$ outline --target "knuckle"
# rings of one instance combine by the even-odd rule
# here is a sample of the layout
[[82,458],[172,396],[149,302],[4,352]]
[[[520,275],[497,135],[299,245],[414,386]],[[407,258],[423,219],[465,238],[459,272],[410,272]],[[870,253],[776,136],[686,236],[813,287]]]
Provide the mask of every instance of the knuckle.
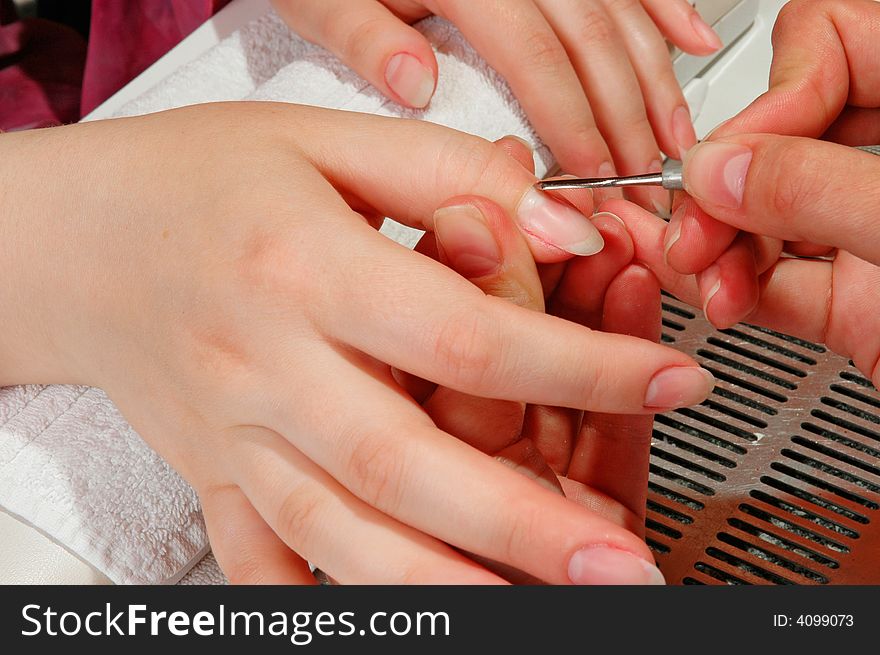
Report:
[[528,55],[524,60],[532,73],[553,78],[558,77],[559,72],[569,65],[569,56],[556,34],[551,29],[539,29],[530,31],[522,37],[520,42],[523,44],[522,49]]
[[349,462],[349,474],[355,493],[370,505],[390,514],[394,514],[400,506],[402,499],[402,491],[405,485],[405,473],[408,467],[405,449],[399,441],[393,441],[388,434],[360,434],[354,437],[357,441],[351,450]]
[[286,237],[270,230],[258,228],[245,238],[235,258],[235,275],[249,296],[279,296],[289,298],[297,295],[296,281],[298,276],[292,273],[293,263],[298,261],[296,249]]
[[355,27],[344,34],[336,34],[337,38],[333,38],[331,42],[339,43],[339,53],[345,61],[356,62],[362,60],[370,51],[379,40],[383,33],[388,31],[388,21],[382,18],[370,17],[359,22]]
[[824,180],[827,174],[822,172],[822,166],[817,165],[815,158],[800,142],[793,141],[782,147],[773,149],[771,156],[762,163],[760,178],[768,174],[771,182],[769,190],[769,207],[782,222],[788,223],[804,210],[817,201],[817,195],[824,187]]
[[475,393],[487,388],[495,376],[497,364],[503,357],[499,344],[498,331],[494,324],[481,310],[465,312],[458,312],[446,319],[439,327],[433,337],[433,351],[436,363],[447,376],[447,384],[459,390]]
[[297,550],[312,542],[319,527],[324,505],[316,494],[305,489],[301,485],[297,485],[285,496],[278,508],[275,524],[279,535],[287,544]]
[[504,506],[509,509],[508,517],[510,522],[503,526],[504,534],[497,541],[500,549],[496,557],[504,563],[515,566],[523,561],[527,561],[535,543],[535,535],[546,533],[542,517],[547,511],[539,510],[524,498],[514,498],[509,500]]
[[584,12],[580,21],[579,30],[582,37],[587,42],[598,42],[607,43],[616,39],[617,33],[615,25],[607,12],[600,6],[584,7]]
[[436,187],[445,188],[449,186],[450,178],[457,194],[463,195],[495,188],[502,188],[509,184],[511,168],[516,164],[513,159],[501,149],[486,140],[476,137],[454,134],[447,137],[446,142],[439,148]]

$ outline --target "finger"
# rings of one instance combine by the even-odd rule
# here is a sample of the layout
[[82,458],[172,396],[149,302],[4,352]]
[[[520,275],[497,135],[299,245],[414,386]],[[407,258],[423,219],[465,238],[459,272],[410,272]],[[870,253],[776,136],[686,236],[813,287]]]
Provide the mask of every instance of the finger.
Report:
[[799,257],[807,257],[814,258],[826,256],[833,252],[834,248],[832,247],[804,242],[785,242],[783,250],[787,253]]
[[[600,0],[537,0],[538,5],[565,48],[589,99],[597,124],[611,151],[615,170],[624,175],[628,175],[660,170],[662,166],[659,148],[654,137],[639,82],[616,24]],[[640,189],[633,192],[632,198],[646,208],[653,209],[655,200],[661,207],[668,206],[668,194],[664,194],[662,189]],[[581,174],[558,153],[558,159],[566,171]],[[643,16],[647,28],[657,34],[654,26]],[[663,79],[655,80],[655,84],[663,83]]]
[[614,169],[610,152],[595,122],[592,110],[566,50],[544,15],[531,0],[512,0],[502,3],[481,3],[480,11],[473,11],[473,3],[465,0],[444,3],[443,15],[457,25],[465,36],[483,56],[507,81],[542,138],[548,145],[563,169],[580,176],[610,175]]
[[[643,535],[650,446],[653,422],[653,416],[624,416],[601,414],[590,414],[585,418],[572,459],[569,477],[618,501],[640,519],[638,534]],[[622,333],[655,341],[660,337],[661,308],[659,283],[649,270],[639,265],[631,265],[618,274],[609,287],[606,296],[602,329]]]
[[685,52],[696,55],[705,56],[717,51],[723,46],[720,38],[714,30],[706,23],[688,0],[641,0],[642,5],[662,33],[675,45]]
[[877,210],[880,202],[880,186],[874,183],[880,176],[880,157],[835,144],[802,138],[750,135],[744,135],[697,145],[687,156],[684,167],[685,188],[707,213],[734,227],[789,241],[803,241],[843,248],[868,261],[876,263],[880,258],[876,245],[880,232]]
[[[760,278],[761,300],[748,320],[814,342],[824,342],[829,322],[828,300],[832,297],[832,262],[808,260],[781,259],[769,268]],[[633,204],[618,202],[610,202],[606,208],[615,212],[625,223],[633,239],[636,260],[647,266],[659,280],[661,286],[680,300],[696,307],[701,307],[701,295],[694,277],[678,273],[665,262],[662,251],[664,222]]]
[[509,301],[518,306],[544,312],[544,296],[537,270],[525,239],[499,205],[486,199],[472,196],[462,196],[449,201],[434,213],[434,228],[440,261],[467,279],[486,294]]
[[[275,419],[306,456],[369,505],[415,529],[473,554],[517,568],[539,579],[558,584],[594,583],[606,575],[621,582],[647,583],[660,580],[649,562],[650,555],[642,541],[601,517],[592,514],[436,428],[416,405],[403,399],[397,390],[346,363],[341,369],[328,360],[321,376],[307,380],[324,404],[344,403],[348,411],[329,424],[322,412],[291,410],[282,403]],[[604,570],[609,559],[617,563],[612,572]],[[351,537],[345,543],[364,543]],[[302,547],[299,552],[312,559]]]
[[[543,311],[544,300],[540,281],[527,245],[510,220],[494,204],[478,198],[452,200],[453,206],[441,208],[435,216],[435,229],[442,262],[466,277],[483,292],[536,311]],[[524,404],[478,398],[442,387],[423,406],[438,428],[491,455],[555,490],[561,491],[555,475],[527,435],[523,433]]]
[[437,64],[431,46],[421,34],[391,13],[382,3],[371,0],[322,0],[318,2],[297,2],[293,0],[273,0],[276,10],[290,27],[306,39],[328,49],[375,87],[391,99],[407,107],[423,108],[430,102],[437,79]]
[[709,216],[692,198],[682,194],[666,229],[664,250],[667,261],[674,269],[684,274],[693,274],[703,271],[719,258],[730,246],[740,231]]
[[495,141],[495,145],[516,161],[528,171],[533,174],[535,173],[535,166],[534,151],[532,145],[520,137],[509,135]]
[[[349,231],[350,265],[343,271],[330,266],[314,272],[342,289],[354,275],[359,281],[357,293],[327,295],[312,316],[317,329],[330,340],[346,344],[382,362],[463,393],[502,400],[628,413],[647,412],[668,402],[694,404],[702,401],[711,390],[711,381],[690,357],[669,348],[619,335],[592,333],[580,326],[488,296],[447,268],[397,245],[364,225]],[[291,281],[294,290],[300,281]]]
[[871,145],[880,143],[880,108],[846,107],[843,111],[821,137],[824,140],[849,146]]
[[880,107],[880,71],[876,65],[880,54],[880,41],[866,37],[880,29],[880,5],[870,0],[860,0],[844,3],[797,0],[787,4],[779,14],[773,33],[774,58],[771,70],[770,90],[713,135],[713,139],[742,132],[817,137],[829,128],[847,104],[863,107]]
[[567,474],[576,438],[581,425],[583,411],[544,405],[527,405],[522,424],[522,438],[532,443],[554,474],[563,476]]
[[[433,231],[432,213],[451,197],[474,195],[492,200],[511,216],[525,235],[536,261],[560,262],[574,255],[591,255],[602,250],[601,239],[589,220],[571,206],[535,189],[536,177],[493,143],[429,123],[299,107],[295,112],[283,105],[269,108],[280,116],[296,116],[297,145],[337,189],[365,199],[378,211],[412,227]],[[328,194],[314,211],[326,216],[328,203],[334,202],[342,211],[340,200],[331,200]],[[315,129],[304,135],[297,127],[305,117],[313,122]],[[336,220],[336,214],[330,214],[326,220]]]
[[315,585],[316,581],[310,570],[308,563],[288,547],[275,533],[254,508],[239,488],[234,486],[207,489],[199,494],[211,547],[219,565],[232,584],[274,584]]
[[286,544],[342,584],[499,584],[503,581],[447,546],[420,532],[401,524],[353,496],[277,433],[260,428],[241,428],[234,454],[239,463],[234,469],[240,477],[239,484],[258,512]]
[[587,259],[570,262],[566,269],[565,274],[549,303],[551,313],[565,319],[593,329],[598,329],[601,324],[606,289],[621,270],[632,261],[633,247],[631,239],[620,219],[608,212],[595,215],[593,221],[606,243],[605,249],[600,255]]
[[697,281],[700,292],[704,314],[711,324],[718,329],[725,329],[731,327],[751,315],[758,303],[760,294],[756,258],[752,239],[750,235],[741,233],[728,250],[721,255],[713,265],[697,275]]
[[[650,123],[661,148],[668,156],[679,160],[697,141],[690,111],[674,72],[667,44],[655,24],[637,0],[625,2],[603,0],[618,29],[619,34],[626,35],[623,42],[638,80]],[[678,24],[675,34],[689,46],[695,40],[702,45],[700,52],[706,55],[718,48],[704,44],[688,20]],[[679,4],[672,12],[678,13],[683,9],[689,9],[690,18],[694,18],[702,23],[698,13],[689,7],[688,3],[678,0],[672,3],[666,1],[664,5]],[[664,204],[668,207],[668,193]],[[715,35],[709,27],[708,34]]]

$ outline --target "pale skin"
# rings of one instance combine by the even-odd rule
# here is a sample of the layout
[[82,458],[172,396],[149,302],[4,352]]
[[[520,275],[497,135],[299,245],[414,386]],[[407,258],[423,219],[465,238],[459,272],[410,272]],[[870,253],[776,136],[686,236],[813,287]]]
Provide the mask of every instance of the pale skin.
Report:
[[[674,216],[665,235],[666,261],[675,272],[697,275],[699,290],[698,306],[706,307],[709,320],[722,327],[762,315],[762,298],[774,279],[782,279],[780,270],[810,272],[809,279],[834,271],[835,289],[833,309],[852,304],[855,310],[871,278],[854,275],[866,262],[876,263],[876,254],[871,251],[877,206],[879,158],[837,145],[876,144],[880,139],[880,96],[878,89],[880,49],[872,36],[880,26],[880,5],[870,0],[795,1],[785,5],[774,30],[774,54],[770,90],[737,116],[716,129],[707,142],[687,154],[686,167],[690,198],[683,199],[681,212]],[[800,256],[828,255],[838,249],[835,264],[779,261],[780,251]],[[871,332],[874,319],[859,309],[846,324]],[[874,374],[871,353],[864,352],[859,360],[867,375]],[[848,289],[839,285],[842,273],[861,283]],[[845,353],[860,340],[850,338],[837,346]],[[792,317],[794,328],[805,330],[809,322]],[[727,169],[736,194],[731,194],[723,172]],[[813,314],[826,316],[830,310],[814,305]],[[812,336],[821,339],[825,332],[813,328]],[[842,317],[829,327],[831,337]]]
[[[880,384],[880,224],[877,214],[880,203],[880,158],[844,146],[880,143],[880,47],[875,37],[880,25],[880,4],[869,0],[799,0],[785,6],[774,32],[775,53],[770,91],[687,154],[684,175],[690,196],[686,220],[668,226],[630,205],[609,206],[627,223],[636,244],[637,258],[651,268],[665,287],[683,299],[706,308],[708,318],[721,326],[745,320],[826,345],[851,360],[876,385]],[[783,248],[796,256],[779,256]],[[679,234],[670,248],[670,234]]]
[[[505,77],[533,125],[565,171],[580,176],[634,174],[660,169],[661,150],[675,159],[697,142],[689,110],[672,70],[666,39],[690,54],[706,56],[720,49],[721,41],[687,0],[327,0],[272,0],[277,11],[296,33],[330,50],[390,99],[407,107],[421,108],[429,103],[437,84],[437,62],[429,42],[409,24],[434,14],[452,21],[489,64]],[[668,193],[646,189],[634,191],[632,198],[649,209],[668,205]]]
[[[569,317],[591,326],[653,337],[655,326],[622,314],[615,298],[650,295],[652,277],[630,266],[633,246],[615,219],[587,220],[588,199],[563,203],[532,191],[535,178],[517,144],[494,144],[434,125],[272,103],[229,103],[0,136],[0,179],[4,179],[0,250],[0,384],[77,383],[102,387],[139,433],[193,485],[202,501],[212,544],[226,573],[235,582],[307,583],[309,560],[343,583],[499,583],[505,580],[477,560],[551,583],[661,582],[645,543],[634,533],[643,492],[609,473],[631,455],[639,480],[644,463],[644,428],[634,427],[632,452],[614,444],[603,414],[635,414],[637,419],[615,418],[622,426],[642,425],[652,413],[701,402],[711,390],[712,378],[687,356],[642,338],[600,332],[539,311],[534,259],[550,266],[539,272],[553,312],[567,278],[590,292],[578,297],[592,309]],[[499,444],[469,444],[437,426],[443,407],[421,407],[408,384],[420,379],[477,399],[565,408],[579,417],[570,434],[576,439],[584,426],[601,436],[599,454],[554,450],[534,441],[547,466],[574,481],[577,503],[492,457]],[[463,274],[393,243],[373,229],[381,215],[433,231],[437,209],[456,205],[459,198],[493,207],[519,245],[504,261],[521,262],[496,279],[519,279],[529,293],[475,285],[460,258],[449,262]],[[604,282],[578,281],[572,254],[593,255],[608,246],[610,259],[579,259]],[[575,312],[579,304],[558,302],[558,313]],[[540,418],[525,436],[542,435]],[[600,455],[613,469],[595,465]]]

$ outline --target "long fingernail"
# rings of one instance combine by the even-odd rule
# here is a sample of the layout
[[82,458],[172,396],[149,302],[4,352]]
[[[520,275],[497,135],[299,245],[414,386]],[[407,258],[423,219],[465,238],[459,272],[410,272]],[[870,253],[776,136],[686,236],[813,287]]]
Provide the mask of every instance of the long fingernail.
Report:
[[697,143],[697,138],[690,111],[688,107],[684,106],[680,106],[674,110],[672,117],[672,133],[678,148],[678,157],[681,161],[687,152]]
[[736,144],[720,142],[704,142],[691,149],[685,158],[684,177],[686,191],[692,196],[707,203],[730,209],[738,209],[742,204],[744,196],[746,180],[753,157],[753,153],[749,148]]
[[434,213],[434,225],[435,235],[452,268],[461,275],[467,278],[480,278],[495,272],[501,264],[502,258],[501,251],[482,214],[477,207],[470,205],[460,205],[441,208]]
[[668,261],[668,255],[671,249],[679,240],[681,236],[682,227],[684,215],[684,209],[680,205],[673,214],[667,227],[664,242],[664,259]]
[[422,64],[419,59],[412,55],[405,53],[399,53],[390,58],[385,68],[385,81],[394,93],[405,103],[415,108],[424,108],[429,103],[434,92],[435,82],[433,71]]
[[708,397],[715,385],[715,380],[711,373],[699,367],[670,367],[659,372],[653,377],[648,386],[645,398],[645,407],[655,409],[671,409],[697,405]]
[[516,212],[517,222],[525,233],[542,242],[571,254],[582,256],[594,255],[604,248],[604,240],[598,231],[585,216],[570,206],[554,200],[547,195],[531,187],[522,198]]
[[697,12],[693,12],[691,19],[691,23],[694,30],[697,35],[706,45],[714,51],[720,50],[723,46],[723,42],[719,36],[702,18]]
[[721,272],[718,264],[713,264],[702,273],[699,277],[699,287],[702,295],[704,295],[703,310],[705,317],[714,325],[716,325],[711,318],[709,310],[711,301],[721,289]]
[[651,563],[631,553],[608,546],[595,546],[581,549],[570,558],[568,569],[569,578],[574,585],[665,585],[665,580],[658,568]]

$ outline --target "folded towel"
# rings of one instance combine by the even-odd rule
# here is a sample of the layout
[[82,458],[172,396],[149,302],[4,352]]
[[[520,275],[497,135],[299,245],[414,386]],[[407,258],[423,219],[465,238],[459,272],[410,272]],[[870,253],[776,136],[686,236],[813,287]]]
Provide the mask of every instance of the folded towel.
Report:
[[[207,538],[196,495],[190,487],[139,438],[102,391],[93,388],[54,385],[0,388],[0,507],[43,531],[117,583],[173,583],[185,576],[184,582],[199,584],[224,582],[212,556],[193,568],[209,551]],[[433,17],[417,25],[437,50],[440,75],[437,93],[427,111],[406,111],[383,97],[329,53],[294,36],[272,12],[247,25],[122,109],[118,115],[135,115],[202,102],[243,99],[285,101],[394,116],[418,117],[493,139],[513,133],[537,144],[538,140],[503,80],[477,56],[451,24]],[[419,234],[387,221],[382,232],[412,246]],[[551,159],[542,146],[537,150],[539,172],[545,171]]]

